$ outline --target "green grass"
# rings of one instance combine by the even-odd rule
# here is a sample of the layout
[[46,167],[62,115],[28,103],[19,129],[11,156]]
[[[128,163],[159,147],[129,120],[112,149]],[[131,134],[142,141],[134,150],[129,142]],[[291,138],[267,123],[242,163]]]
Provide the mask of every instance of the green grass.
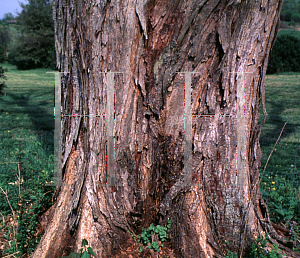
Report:
[[[294,73],[284,73],[286,74],[270,75],[266,76],[266,108],[268,115],[265,123],[262,128],[260,141],[262,152],[262,165],[260,169],[262,178],[261,185],[261,190],[263,197],[267,204],[272,221],[276,223],[283,223],[290,228],[290,237],[299,238],[300,208],[300,112],[300,74]],[[262,171],[285,123],[289,119],[273,152],[263,176]],[[259,123],[262,119],[262,109],[261,108],[260,115]],[[294,250],[300,250],[299,246]]]
[[300,39],[300,31],[295,28],[298,28],[299,30],[300,26],[300,23],[295,23],[295,27],[291,26],[290,23],[291,22],[281,21],[281,25],[282,25],[279,32],[278,31],[278,36],[285,35],[293,36],[299,39]]
[[1,124],[0,139],[1,143],[0,154],[0,192],[1,194],[0,205],[1,214],[6,218],[4,222],[1,226],[4,237],[8,240],[5,244],[6,254],[10,254],[18,252],[16,255],[18,257],[26,253],[30,254],[36,246],[40,236],[35,236],[38,220],[38,216],[51,205],[51,193],[53,190],[50,186],[45,186],[45,183],[51,181],[51,175],[53,170],[54,136],[54,118],[53,114],[54,100],[54,74],[46,74],[46,69],[38,69],[26,71],[19,71],[14,66],[7,64],[0,64],[9,71],[4,74],[7,77],[5,93],[1,98],[0,103],[0,118]]
[[[300,74],[291,74],[268,75],[266,78],[266,108],[268,115],[265,123],[262,128],[261,138],[260,141],[262,149],[262,166],[266,163],[268,157],[280,133],[285,122],[291,117],[283,132],[277,147],[273,153],[268,165],[267,171],[279,170],[278,166],[291,168],[291,164],[295,167],[300,167],[299,159],[300,149],[300,125],[299,121],[300,113]],[[262,109],[260,109],[260,117],[259,122],[261,122],[263,116],[262,113]],[[285,168],[281,168],[281,172],[284,173]]]
[[281,30],[278,32],[278,36],[286,35],[293,36],[299,39],[300,39],[300,31],[292,29],[283,29],[285,30]]

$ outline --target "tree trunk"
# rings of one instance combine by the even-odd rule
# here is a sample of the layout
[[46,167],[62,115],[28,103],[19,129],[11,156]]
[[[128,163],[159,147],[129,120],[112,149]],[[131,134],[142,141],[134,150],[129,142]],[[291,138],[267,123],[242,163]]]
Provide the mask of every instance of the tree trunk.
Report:
[[[34,254],[33,258],[58,257],[80,250],[82,238],[87,239],[97,257],[117,257],[131,239],[127,229],[137,234],[152,223],[164,225],[169,218],[172,222],[170,232],[172,248],[176,257],[222,257],[227,253],[227,248],[242,255],[253,238],[265,232],[270,233],[270,241],[288,252],[288,242],[278,235],[271,225],[268,213],[259,191],[259,169],[261,158],[259,139],[261,126],[258,122],[260,100],[264,108],[265,77],[270,51],[278,32],[280,12],[283,0],[172,0],[102,1],[59,0],[54,2],[54,12],[57,58],[59,71],[69,71],[62,78],[62,108],[64,114],[81,114],[86,115],[65,117],[62,122],[63,139],[62,160],[63,182],[56,190],[56,201],[48,213],[49,224]],[[107,107],[112,90],[109,86],[114,78],[115,93],[115,123],[113,133],[115,137],[115,168],[111,170],[112,148],[105,145],[113,142],[112,133],[106,125],[109,116]],[[191,112],[193,116],[190,146],[188,140],[188,110],[189,76],[191,76],[192,92]],[[107,172],[115,172],[115,180],[112,185],[106,180]],[[187,158],[191,147],[192,164]],[[106,154],[111,158],[106,169]],[[181,72],[195,72],[188,75]],[[103,72],[120,72],[114,74]]]

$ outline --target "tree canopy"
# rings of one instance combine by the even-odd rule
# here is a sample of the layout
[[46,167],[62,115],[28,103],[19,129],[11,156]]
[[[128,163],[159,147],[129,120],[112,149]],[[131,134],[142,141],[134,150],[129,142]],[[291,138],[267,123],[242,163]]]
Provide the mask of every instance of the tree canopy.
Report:
[[28,32],[39,31],[44,31],[46,30],[54,32],[54,26],[52,16],[52,1],[50,0],[28,0],[29,4],[19,3],[23,10],[22,10],[17,19],[19,24],[22,25],[23,29]]
[[283,4],[283,5],[280,17],[281,19],[282,20],[292,22],[290,21],[300,22],[300,1],[298,0],[285,0]]
[[21,27],[21,34],[18,39],[18,42],[10,54],[10,62],[18,67],[18,69],[29,69],[41,67],[55,69],[55,54],[54,33],[54,29],[52,15],[52,1],[46,0],[29,0],[27,4],[19,3],[23,9],[17,18],[17,22]]

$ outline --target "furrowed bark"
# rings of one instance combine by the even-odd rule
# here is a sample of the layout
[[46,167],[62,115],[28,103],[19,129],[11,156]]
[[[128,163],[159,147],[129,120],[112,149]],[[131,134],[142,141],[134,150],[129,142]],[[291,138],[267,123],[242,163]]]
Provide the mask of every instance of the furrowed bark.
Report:
[[[258,123],[260,102],[264,106],[264,83],[269,54],[278,32],[282,0],[227,1],[223,0],[184,0],[101,1],[59,0],[54,3],[57,59],[59,71],[71,72],[62,76],[62,107],[66,114],[85,114],[82,118],[71,116],[63,119],[63,184],[57,191],[57,198],[49,216],[49,225],[32,257],[58,257],[80,249],[82,239],[86,238],[98,257],[118,257],[120,250],[130,239],[129,230],[137,234],[152,223],[165,224],[168,219],[172,220],[170,235],[172,247],[177,257],[221,257],[226,255],[227,249],[243,254],[253,238],[265,232],[270,233],[272,243],[276,243],[288,253],[296,257],[288,248],[290,244],[278,236],[271,225],[268,213],[259,191],[259,169],[261,158],[259,140],[261,127]],[[102,72],[114,72],[115,104],[115,169],[117,186],[111,187],[106,184],[106,117],[108,74]],[[185,76],[184,72],[193,72],[191,79],[192,89],[192,164],[187,178],[183,173],[185,137],[184,131],[185,107]],[[245,108],[242,124],[237,119],[237,103],[243,100]],[[237,169],[236,146],[242,146],[239,150],[245,170]],[[240,72],[244,72],[244,96],[238,94],[238,81],[242,80]],[[244,179],[237,182],[237,176],[242,174]]]

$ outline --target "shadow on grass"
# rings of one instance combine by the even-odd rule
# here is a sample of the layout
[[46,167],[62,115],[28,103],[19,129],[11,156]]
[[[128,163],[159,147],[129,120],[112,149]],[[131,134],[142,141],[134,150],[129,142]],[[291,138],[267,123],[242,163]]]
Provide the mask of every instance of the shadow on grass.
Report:
[[[278,138],[283,127],[287,120],[283,120],[283,115],[282,115],[286,108],[282,103],[274,101],[271,101],[267,100],[266,102],[270,107],[267,111],[268,114],[266,122],[263,126],[264,127],[268,127],[268,125],[272,125],[275,127],[271,130],[265,130],[265,132],[262,131],[261,137],[261,144],[265,147],[273,147],[275,143]],[[299,125],[292,122],[292,116],[289,121],[286,125],[284,129],[280,138],[280,140],[283,140],[284,138],[288,138],[289,135],[291,135],[296,132],[296,126]]]
[[[8,112],[12,115],[19,116],[21,121],[22,117],[28,116],[31,122],[31,127],[29,122],[25,127],[21,123],[19,128],[29,129],[37,135],[39,140],[46,155],[49,156],[54,153],[54,123],[53,108],[46,108],[49,107],[49,101],[43,100],[36,102],[31,100],[37,97],[36,93],[33,98],[33,91],[29,91],[29,92],[25,94],[12,93],[8,93],[6,99],[1,99],[2,106],[10,108],[7,110],[0,110],[4,112]],[[44,93],[41,95],[48,95],[48,93]],[[13,105],[17,102],[17,106]]]

